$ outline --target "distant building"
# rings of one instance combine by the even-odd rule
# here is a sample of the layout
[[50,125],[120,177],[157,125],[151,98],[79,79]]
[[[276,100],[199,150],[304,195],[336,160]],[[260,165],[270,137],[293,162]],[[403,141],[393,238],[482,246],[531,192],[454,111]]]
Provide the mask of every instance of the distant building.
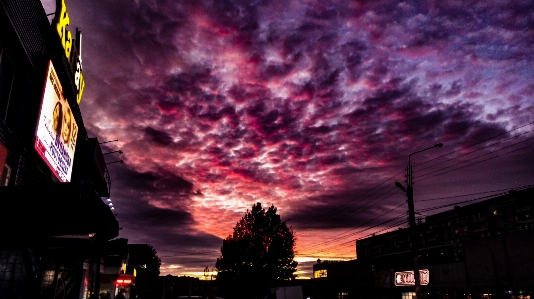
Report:
[[[480,298],[485,294],[493,294],[485,297],[498,298],[506,297],[525,298],[534,292],[534,274],[531,270],[534,266],[534,187],[519,191],[511,191],[507,194],[480,202],[426,217],[425,222],[418,225],[417,229],[419,234],[418,249],[420,269],[428,270],[428,285],[422,285],[423,296],[434,298]],[[414,286],[398,286],[399,282],[409,276],[409,272],[400,272],[413,270],[413,259],[409,229],[401,229],[391,232],[356,241],[357,260],[342,262],[322,262],[314,265],[314,299],[339,298],[400,298],[414,291]]]
[[[460,246],[463,241],[472,240],[498,235],[513,231],[534,230],[534,220],[533,199],[528,195],[532,193],[532,188],[521,191],[510,191],[509,194],[466,206],[426,217],[424,223],[417,226],[420,236],[419,247],[430,247],[454,244]],[[356,245],[358,258],[368,258],[411,250],[410,234],[407,228],[396,231],[357,241]]]
[[176,299],[180,296],[204,296],[204,291],[205,284],[202,283],[199,278],[194,277],[182,276],[176,276],[169,275],[165,276],[159,276],[159,284],[163,294],[162,299]]

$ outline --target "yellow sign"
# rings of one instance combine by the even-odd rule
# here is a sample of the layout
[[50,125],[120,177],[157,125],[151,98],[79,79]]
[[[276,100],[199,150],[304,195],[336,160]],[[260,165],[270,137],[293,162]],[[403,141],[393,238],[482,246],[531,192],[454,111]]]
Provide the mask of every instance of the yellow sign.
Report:
[[66,8],[65,1],[63,0],[61,2],[60,14],[57,18],[56,28],[61,40],[62,45],[65,51],[65,55],[70,63],[71,58],[72,42],[72,36],[71,32],[66,28],[70,23],[70,19]]
[[70,65],[70,69],[74,77],[75,84],[77,89],[77,93],[76,100],[78,104],[80,104],[85,86],[84,78],[82,72],[81,43],[82,39],[81,36],[81,32],[77,30],[75,43],[71,32],[66,28],[70,23],[70,18],[65,4],[65,0],[57,0],[56,5],[56,10],[60,12],[55,19],[56,29],[60,38],[62,46],[65,52],[65,54]]

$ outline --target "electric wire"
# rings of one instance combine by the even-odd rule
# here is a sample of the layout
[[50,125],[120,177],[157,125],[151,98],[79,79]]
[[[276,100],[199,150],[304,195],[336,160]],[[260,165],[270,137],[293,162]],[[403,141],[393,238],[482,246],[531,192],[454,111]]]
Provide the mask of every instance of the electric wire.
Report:
[[[408,220],[402,218],[408,217],[405,215],[399,215],[395,217],[387,220],[368,228],[361,230],[361,232],[374,228],[378,227],[383,225],[394,221],[398,221],[400,223],[408,223]],[[385,228],[378,230],[363,236],[338,244],[339,245],[353,244],[355,241],[364,239],[370,236],[376,235],[377,233],[382,231],[386,229],[383,229]],[[392,227],[387,227],[388,229]]]
[[[490,157],[486,159],[458,167],[445,172],[442,172],[434,175],[430,175],[432,174],[443,170],[443,169],[438,170],[424,174],[423,173],[422,178],[418,179],[419,181],[423,181],[428,179],[455,171],[461,169],[488,161],[520,150],[530,147],[534,146],[534,143],[523,147],[516,149],[510,151],[496,156]],[[482,157],[500,150],[505,149],[503,148],[498,150],[497,150],[475,157],[476,158]],[[526,141],[533,139],[534,139],[534,137],[524,140]],[[452,166],[444,168],[445,169],[455,166],[453,164]],[[525,141],[522,141],[515,144],[514,145],[524,142]],[[508,146],[504,148],[507,148],[511,146]],[[462,162],[457,164],[457,165],[462,163],[464,162]]]
[[[499,196],[507,193],[506,192],[500,193],[477,198],[464,201],[455,202],[450,204],[434,207],[427,209],[423,209],[418,211],[419,213],[424,212],[440,209],[460,204],[472,202],[494,197]],[[307,248],[314,248],[319,247],[330,242],[335,242],[340,240],[354,235],[361,232],[366,230],[362,230],[357,232],[348,234],[345,232],[327,240]],[[448,197],[443,198],[452,198],[463,197],[473,195],[482,194],[490,192],[493,193],[497,191],[489,191],[487,192],[483,192],[470,194],[460,195]],[[403,205],[404,203],[397,207],[365,223],[361,224],[361,225],[350,230],[351,231],[381,217],[395,209]],[[513,189],[523,188],[527,188],[531,186],[527,186],[517,187]],[[333,246],[341,246],[347,243],[341,243]],[[507,192],[510,188],[505,189],[497,190],[498,191],[506,190]],[[352,244],[352,240],[347,242]],[[334,247],[330,246],[327,249]],[[443,199],[442,197],[437,199]],[[422,201],[428,201],[427,199]],[[433,200],[438,200],[436,199],[430,199]]]
[[[398,216],[371,227],[372,228],[391,222],[394,222],[390,226],[374,231],[373,232],[358,238],[352,239],[336,245],[325,247],[319,250],[313,251],[311,253],[307,253],[307,255],[317,256],[318,254],[328,252],[333,249],[349,245],[354,246],[356,241],[364,239],[385,231],[395,228],[403,224],[408,224],[408,219],[401,219],[406,215],[400,215]],[[361,231],[369,230],[365,229]],[[355,250],[352,247],[351,250]]]
[[324,247],[318,248],[314,250],[310,251],[306,247],[306,256],[317,256],[326,253],[330,253],[334,251],[338,251],[346,246],[350,246],[351,250],[354,251],[355,242],[359,240],[367,238],[382,232],[393,228],[397,228],[400,225],[408,222],[403,215],[387,220],[388,221],[383,223],[385,224],[392,222],[389,226],[372,231],[365,235],[361,236],[357,238],[351,238],[350,240]]
[[[334,221],[329,221],[326,226],[323,226],[323,228],[331,227],[338,222],[346,219],[348,217],[342,217],[342,215],[345,215],[349,209],[350,205],[356,201],[361,202],[366,199],[374,195],[384,188],[379,188],[383,185],[389,182],[404,171],[401,171],[397,173],[378,184],[372,187],[363,193],[347,201],[339,206],[320,216],[319,218],[326,219],[335,216]],[[314,220],[307,221],[303,221],[303,224],[309,224],[316,221]],[[357,209],[360,210],[364,207],[373,204],[368,202],[367,204]]]
[[432,211],[444,208],[467,203],[473,203],[477,201],[481,201],[487,199],[497,198],[497,197],[505,195],[509,193],[509,191],[505,191],[507,192],[503,192],[499,193],[476,198],[458,202],[456,202],[444,205],[431,207],[429,208],[422,209],[418,210],[421,212],[425,212]]
[[[484,200],[498,197],[507,194],[512,189],[518,191],[530,188],[534,185],[529,185],[513,188],[508,188],[495,191],[497,191],[506,191],[498,193],[467,200],[454,202],[449,204],[431,207],[430,208],[420,209],[419,212],[426,212],[433,211],[461,204],[469,203],[473,203]],[[344,245],[351,244],[358,240],[365,238],[370,235],[367,235],[354,240],[350,240],[345,242],[330,246],[317,251],[311,252],[315,254],[329,251],[334,248],[338,248]],[[360,231],[358,233],[362,232],[369,229],[396,219],[399,219],[406,215],[400,215],[396,217],[374,226]],[[457,196],[445,197],[443,198],[448,198],[463,197],[471,195],[477,195],[480,193],[472,193],[474,194],[461,195]],[[406,219],[401,221],[404,223],[407,223]],[[317,246],[312,246],[307,248],[313,248]],[[489,192],[481,192],[482,194]],[[490,192],[496,192],[494,191],[488,191]],[[436,200],[435,198],[431,200]],[[394,209],[399,207],[399,206]]]
[[[342,219],[338,215],[348,213],[347,207],[350,207],[351,203],[360,202],[384,189],[382,188],[375,190],[376,189],[402,173],[403,171],[399,172],[358,196],[348,201],[325,214],[321,217],[326,218],[337,216],[336,221],[328,222],[331,226]],[[465,161],[434,171],[428,172],[423,174],[419,181],[425,180],[434,177],[487,161],[533,146],[534,143],[508,152],[466,165],[461,166],[445,172],[442,171],[466,162]],[[454,153],[483,143],[507,134],[511,132],[525,127],[534,123],[534,121],[527,124],[492,137],[466,147],[464,147],[418,164],[418,166],[423,165],[440,158],[450,155]],[[532,130],[483,147],[479,149],[470,152],[447,160],[422,169],[421,170],[429,169],[445,163],[465,156],[481,150],[498,144],[508,140],[514,139],[531,132]],[[495,196],[496,194],[488,196],[449,204],[420,210],[419,212],[426,212],[441,209],[455,205],[472,202]],[[337,235],[333,238],[327,239],[330,241],[339,241],[377,226],[373,226],[363,230],[349,234],[348,232],[358,228],[358,227]],[[518,142],[472,158],[477,159],[528,141],[534,138],[530,138]],[[449,198],[454,198],[496,192],[500,190],[491,191],[448,197],[423,200],[416,201],[421,202]],[[372,201],[358,208],[358,210],[365,210],[364,208],[374,202],[376,203],[381,202],[390,197],[379,199],[390,191],[388,190],[382,195],[377,197]],[[345,244],[351,244],[358,239],[352,240],[334,246],[336,247]],[[312,246],[311,248],[319,247],[327,241]],[[383,214],[373,219],[374,220],[380,218]],[[317,252],[323,252],[328,250],[325,249]],[[363,196],[371,192],[373,192],[365,197]],[[437,172],[442,172],[440,173],[430,176]],[[406,222],[404,219],[402,222]],[[369,223],[367,222],[361,225]],[[333,247],[331,246],[326,249]]]
[[[383,214],[382,214],[371,220],[344,232],[336,235],[320,243],[318,243],[308,248],[314,248],[333,241],[338,241],[343,238],[354,235],[354,233],[348,235],[348,232],[352,231],[377,219],[396,209],[404,204],[404,203],[399,206]],[[490,193],[501,192],[499,191],[519,190],[528,188],[534,186],[534,185],[526,185],[528,186],[523,186],[503,189],[495,190],[484,192],[475,193],[459,195],[422,200],[417,202],[421,202],[442,199],[459,198],[473,195],[477,195]],[[494,194],[487,196],[469,200],[457,202],[443,206],[436,207],[436,209],[447,207],[460,204],[492,197],[503,194],[504,193]],[[426,212],[426,210],[420,210],[420,212]]]
[[[452,154],[456,152],[464,150],[475,146],[486,142],[497,138],[512,132],[528,126],[534,124],[534,121],[531,122],[526,124],[505,132],[486,139],[476,143],[458,149],[447,153],[437,157],[430,159],[418,164],[418,166],[420,166],[429,163],[433,161]],[[532,132],[532,129],[531,131],[528,132]],[[435,163],[434,166],[436,165]]]
[[321,246],[328,243],[335,242],[360,233],[368,229],[372,228],[372,227],[362,230],[356,232],[352,232],[355,230],[362,227],[363,226],[369,224],[378,219],[392,212],[398,208],[406,204],[406,202],[404,202],[399,205],[367,221],[346,231],[328,239],[324,241],[313,245],[307,248],[313,248]]
[[[339,241],[355,235],[361,234],[363,232],[383,225],[395,220],[406,217],[406,216],[403,212],[403,214],[397,216],[379,223],[369,227],[360,230],[347,235],[342,238],[339,238],[334,241]],[[367,224],[395,210],[400,207],[407,203],[402,203],[402,204],[376,217],[365,223],[363,224]],[[331,245],[325,249],[321,250],[321,251],[330,249],[331,248],[342,246],[342,245],[347,243],[347,240],[346,242],[334,245]],[[306,247],[308,249],[314,248],[322,246],[324,242],[310,246]],[[353,242],[352,238],[348,243]],[[332,241],[331,239],[330,242]]]
[[[434,168],[440,165],[462,157],[464,157],[471,154],[504,142],[504,141],[519,137],[520,136],[527,133],[534,131],[534,130],[531,130],[531,131],[512,137],[506,139],[483,147],[472,151],[449,159],[432,165],[421,169],[419,169],[419,171],[423,171],[432,168]],[[531,138],[525,139],[523,140],[508,146],[495,150],[491,152],[480,155],[470,159],[475,159],[506,148],[534,139],[534,137]],[[454,151],[446,155],[448,155],[457,151]],[[457,163],[459,164],[464,162],[466,161],[464,161]],[[429,173],[429,172],[422,174],[425,175]],[[453,166],[449,166],[448,168],[452,167]]]
[[394,229],[398,229],[400,225],[407,224],[410,222],[406,219],[401,219],[404,218],[399,215],[400,216],[395,217],[395,222],[389,226],[380,229],[368,234],[352,240],[346,242],[343,244],[348,244],[355,245],[355,242],[361,240],[371,237],[375,236],[379,233],[386,232],[389,230]]
[[[356,208],[355,210],[345,209],[345,214],[350,214],[343,217],[341,216],[336,217],[336,220],[334,221],[327,222],[327,225],[323,225],[315,226],[314,229],[325,229],[331,227],[335,227],[335,225],[339,223],[343,224],[343,221],[350,217],[352,215],[363,212],[369,208],[376,206],[379,203],[387,199],[393,195],[395,187],[391,187],[382,194],[371,200],[367,202],[363,205]],[[365,199],[369,197],[363,198]]]
[[419,200],[414,200],[414,202],[424,202],[437,200],[455,198],[464,197],[474,195],[478,195],[497,192],[513,190],[521,190],[526,189],[532,187],[534,187],[534,185],[528,185],[524,186],[520,186],[511,188],[507,188],[482,192],[473,193],[460,195],[456,195],[452,196],[435,198]]
[[[511,132],[525,127],[534,123],[532,122],[501,134],[492,137],[471,145],[467,147],[462,148],[446,154],[439,157],[438,158],[446,156],[458,151],[480,144],[499,137],[507,134]],[[504,142],[504,141],[519,137],[533,131],[531,130],[520,134],[491,144],[484,147],[480,149],[475,150],[463,155],[456,157],[450,159],[446,161],[438,163],[438,165],[451,161],[458,158],[475,152],[494,145]],[[446,172],[443,172],[439,175],[447,173],[470,166],[487,161],[518,150],[525,148],[523,147],[491,158],[476,162],[456,168]],[[490,153],[486,153],[478,156],[473,159],[476,159],[485,156],[527,141],[528,141],[534,138],[528,138],[528,139],[520,141],[511,145],[495,150]],[[438,175],[424,177],[425,175],[429,175],[439,171],[443,171],[443,169],[435,171],[429,173],[423,174],[422,177],[419,181],[425,180],[431,177],[437,176]],[[428,160],[418,165],[423,165],[430,161],[438,159],[434,158],[435,159]],[[401,171],[389,179],[393,178],[402,172]],[[455,166],[453,165],[444,168],[448,169]],[[352,201],[356,200],[356,198],[344,204],[346,205]],[[433,165],[433,166],[425,168],[424,169],[432,168],[437,165]],[[365,207],[367,205],[363,205],[359,210]],[[383,182],[376,187],[381,185],[386,182]],[[333,222],[330,222],[331,226],[333,226]],[[337,222],[339,222],[339,218],[337,218]],[[461,162],[456,165],[463,163],[465,162]],[[369,205],[373,202],[369,202],[368,205]],[[380,202],[384,200],[383,198]]]
[[467,200],[463,201],[456,202],[444,205],[439,206],[435,206],[428,208],[418,210],[421,212],[426,212],[433,211],[445,208],[462,204],[467,203],[474,203],[482,200],[495,198],[508,194],[510,190],[519,191],[526,190],[526,189],[534,187],[534,185],[525,185],[527,186],[522,186],[513,188],[509,188],[498,190],[504,192],[501,192],[485,196]]
[[[487,145],[483,147],[461,155],[457,156],[451,158],[446,160],[418,170],[423,171],[429,169],[434,168],[440,165],[466,156],[476,152],[499,144],[505,141],[517,138],[534,131],[534,129],[497,142]],[[450,155],[461,150],[467,149],[471,147],[503,135],[504,133],[485,140],[470,146],[464,147],[450,152],[435,158],[426,161],[417,165],[418,166],[424,165],[431,161]],[[472,160],[497,152],[534,139],[534,137],[531,137],[501,148],[492,151],[469,159]],[[422,174],[423,177],[441,170],[447,169],[455,166],[456,165],[451,165],[446,167],[439,170],[432,171],[428,172]],[[455,164],[457,165],[468,162],[470,160],[465,160]],[[522,128],[531,124],[534,123],[533,122],[526,125],[522,126],[516,129]],[[513,130],[506,132],[507,134]],[[507,153],[514,152],[511,151]],[[493,158],[500,157],[498,156]],[[520,148],[522,149],[526,147]],[[491,159],[487,159],[486,161]]]
[[[476,201],[480,201],[485,199],[492,198],[506,194],[506,191],[501,193],[493,194],[486,196],[468,200],[456,202],[449,204],[420,210],[419,212],[426,212],[445,208],[460,204],[467,203],[472,203]],[[492,193],[504,190],[508,191],[511,189],[519,190],[517,189],[524,189],[534,186],[532,185],[528,185],[526,186],[496,190],[469,194],[452,196],[451,197],[437,198],[426,200],[421,200],[420,202],[440,199],[453,198],[463,197],[473,195]],[[332,248],[342,246],[346,244],[352,244],[357,240],[352,240],[322,249],[313,253],[327,252]],[[529,146],[526,146],[521,148],[510,151],[495,157],[489,158],[491,159],[499,157],[522,149]],[[489,160],[489,159],[485,159],[484,161],[480,161],[473,163],[468,166]],[[398,223],[407,223],[407,221],[403,220]],[[515,144],[514,145],[524,142],[522,141]],[[401,225],[396,223],[395,223],[395,225]],[[359,239],[367,237],[365,236]],[[466,167],[465,165],[461,168]],[[508,146],[504,148],[511,147]],[[382,229],[378,231],[383,231]],[[485,154],[480,156],[487,155]]]

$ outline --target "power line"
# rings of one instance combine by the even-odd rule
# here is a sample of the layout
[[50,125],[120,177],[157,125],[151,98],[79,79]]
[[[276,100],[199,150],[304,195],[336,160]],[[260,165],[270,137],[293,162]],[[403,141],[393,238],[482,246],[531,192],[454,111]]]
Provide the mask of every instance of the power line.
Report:
[[376,217],[365,222],[353,228],[335,236],[326,240],[322,242],[309,247],[307,248],[313,248],[318,247],[325,244],[341,240],[342,239],[358,234],[370,228],[369,228],[356,232],[348,233],[357,229],[378,219],[379,218],[384,216],[395,210],[405,204],[405,202],[404,202],[399,205],[381,214]]
[[[324,228],[328,227],[332,227],[336,222],[340,222],[343,220],[347,219],[347,217],[339,217],[347,213],[348,207],[350,207],[350,204],[356,201],[360,202],[374,195],[384,189],[379,187],[389,182],[394,178],[403,172],[402,170],[394,175],[378,184],[372,187],[362,194],[349,200],[343,204],[331,210],[327,213],[322,215],[320,218],[328,218],[333,216],[337,216],[333,222],[329,222],[328,221],[329,225],[323,226]],[[373,202],[371,202],[358,208],[355,212],[361,211],[365,207]],[[310,223],[314,220],[306,221],[303,223]]]
[[[378,233],[386,231],[397,227],[402,224],[406,224],[409,222],[405,219],[400,219],[405,217],[403,216],[405,215],[401,215],[394,218],[390,219],[372,227],[373,228],[377,226],[385,224],[393,221],[397,221],[389,226],[373,232],[363,236],[359,238],[353,239],[336,245],[327,247],[320,250],[314,251],[309,255],[315,255],[329,251],[334,248],[349,245],[354,246],[356,241],[364,239],[372,236]],[[361,230],[363,231],[367,230],[366,228],[365,230]]]
[[[339,238],[339,240],[348,238],[348,237],[356,235],[368,230],[372,229],[377,227],[388,223],[405,217],[405,216],[406,215],[402,214],[400,215],[392,218],[364,229],[361,230],[350,234],[351,235],[344,236],[343,238]],[[328,250],[329,249],[336,247],[342,246],[348,243],[352,243],[359,238],[355,239],[351,239],[350,241],[341,243],[339,244],[330,246],[316,252],[323,252]],[[405,204],[405,203],[402,204],[394,208],[387,212],[390,212],[396,209]],[[316,246],[310,246],[307,248],[314,248],[320,246],[318,245]],[[374,220],[384,215],[380,215],[380,216],[372,220]]]
[[[332,227],[336,223],[340,223],[349,217],[338,217],[350,212],[348,209],[343,209],[344,207],[348,207],[349,204],[357,200],[362,201],[365,199],[378,192],[378,190],[366,197],[361,197],[374,189],[377,188],[401,173],[401,171],[390,178],[377,185],[360,196],[348,201],[344,204],[330,212],[326,217],[336,215],[337,209],[342,209],[341,213],[337,213],[337,216],[333,222],[329,222],[329,225],[323,227]],[[480,144],[507,134],[511,132],[525,127],[534,123],[534,121],[530,123],[508,131],[463,148],[454,151],[433,159],[424,162],[418,165],[422,165],[437,159],[451,154],[458,151]],[[439,165],[483,149],[523,135],[533,131],[532,130],[489,145],[466,154],[452,158],[446,161],[436,164]],[[511,151],[501,155],[459,167],[449,171],[437,175],[439,175],[480,163],[511,153],[518,150]],[[529,139],[521,141],[509,146],[497,150],[491,151],[493,153],[527,141],[534,138],[529,138]],[[443,169],[442,169],[424,174],[421,180],[425,180],[436,175],[424,178],[429,175],[436,172],[443,171]],[[366,207],[372,204],[373,200],[355,210],[357,211],[362,211]],[[480,155],[474,158],[475,159],[489,154],[487,152],[486,154]],[[433,168],[437,165],[434,165],[423,169]],[[448,169],[455,166],[453,165],[444,168]],[[376,202],[377,203],[386,199],[385,198]],[[465,162],[456,163],[458,165]],[[526,148],[524,147],[520,149]]]
[[[456,202],[444,205],[432,207],[420,210],[420,212],[427,212],[441,209],[461,204],[469,203],[473,203],[479,201],[487,199],[495,198],[506,194],[512,189],[517,190],[521,190],[529,188],[534,185],[529,185],[513,188],[508,188],[500,190],[484,192],[480,194],[505,190],[507,191],[502,192],[472,199],[461,201]],[[334,248],[349,244],[353,244],[355,241],[360,240],[372,235],[372,233],[368,235],[364,236],[357,239],[352,239],[348,241],[327,247],[317,251],[311,253],[317,253],[326,252]],[[400,219],[405,215],[400,215],[376,225],[357,232],[352,234],[353,235],[389,222]],[[407,222],[406,220],[402,220],[387,228],[377,231],[373,234],[383,231]],[[480,193],[474,193],[472,194],[454,196],[441,198],[441,199],[458,197],[462,197],[472,195],[476,195]],[[307,248],[313,248],[319,246],[320,244],[316,246],[312,246]],[[347,239],[348,235],[343,237],[343,239]],[[383,214],[375,218],[376,219],[384,215]],[[436,200],[435,198],[430,200]],[[401,207],[399,206],[393,209]]]
[[[508,152],[479,161],[475,162],[455,168],[445,172],[439,173],[435,175],[430,176],[428,175],[444,170],[442,169],[438,170],[424,174],[421,176],[424,177],[418,180],[421,181],[448,173],[461,169],[474,165],[491,160],[497,158],[498,158],[504,155],[512,153],[523,149],[534,146],[534,143],[533,143],[517,149],[512,150]],[[534,137],[528,139],[514,144],[482,155],[475,157],[475,159],[484,156],[488,155],[512,146],[527,141],[534,139]],[[456,165],[454,165],[444,168],[445,169],[455,166]],[[462,162],[455,164],[458,165],[465,162]]]
[[458,195],[445,197],[426,199],[422,200],[418,200],[415,202],[422,202],[438,200],[445,199],[456,198],[474,195],[479,195],[489,193],[499,192],[503,191],[516,190],[520,190],[532,187],[534,187],[534,185],[525,185],[527,186],[522,186],[510,188],[501,189],[489,191],[473,193],[469,194]]
[[[348,208],[344,210],[344,212],[337,215],[336,216],[334,221],[329,222],[330,225],[323,225],[322,228],[333,227],[336,223],[340,223],[349,218],[350,215],[352,215],[362,212],[366,210],[387,199],[393,195],[392,191],[394,191],[394,188],[390,187],[391,188],[387,189],[384,193],[362,205],[358,207],[354,210],[352,211]],[[370,194],[368,197],[364,198],[361,199],[361,201],[371,196]],[[344,215],[343,214],[348,215],[344,217],[340,215]],[[386,196],[382,198],[381,197],[381,196]],[[320,230],[321,226],[319,226]]]
[[453,203],[439,206],[432,207],[424,209],[421,209],[420,212],[426,212],[440,209],[466,203],[472,203],[476,201],[480,201],[481,200],[495,198],[506,194],[509,192],[501,192],[503,193],[494,194],[467,200]]
[[[375,189],[387,182],[401,173],[403,172],[401,171],[390,178],[382,182],[361,195],[350,200],[324,215],[323,218],[328,218],[335,215],[336,216],[335,220],[327,223],[327,225],[323,225],[323,228],[332,227],[337,223],[341,223],[348,218],[344,216],[352,211],[344,208],[349,207],[351,203],[360,202],[382,190],[382,188],[375,191]],[[446,156],[458,151],[480,144],[507,134],[511,132],[525,127],[534,123],[534,121],[530,123],[508,131],[463,148],[454,151],[441,156],[440,157]],[[381,202],[387,198],[384,198],[380,200],[377,198],[358,208],[355,212],[363,211],[364,209],[377,201],[376,203]],[[510,139],[516,138],[532,131],[533,130],[527,132],[483,147],[486,148]],[[480,150],[479,149],[457,157],[455,157],[445,161],[437,164],[439,165],[452,160]],[[428,179],[424,176],[440,171],[444,171],[443,169],[424,174],[421,180]],[[486,160],[463,166],[465,167],[486,161]],[[436,158],[424,162],[419,165],[425,164],[436,159]],[[475,159],[486,155],[488,154],[484,154],[474,158]],[[444,169],[448,169],[455,166],[453,165]],[[505,149],[504,148],[493,151],[494,152]],[[436,167],[436,165],[432,166],[424,169]],[[373,192],[365,197],[363,196],[371,192]],[[321,227],[316,227],[316,229],[321,229]],[[520,141],[518,144],[526,141]],[[461,169],[460,167],[453,170]],[[511,153],[509,152],[505,154]],[[340,210],[340,212],[336,211]]]
[[[440,162],[419,170],[420,171],[427,170],[425,169],[433,168],[437,166],[448,162],[471,154],[482,150],[496,145],[504,142],[505,141],[520,137],[520,136],[531,132],[534,131],[534,130],[530,130],[532,131],[525,132],[521,134],[502,140],[498,142],[493,143],[480,148],[464,154],[454,157],[444,161]],[[513,145],[518,144],[532,139],[532,138],[524,140],[523,140]],[[449,155],[458,151],[459,150],[457,150],[447,154],[445,155]],[[471,159],[475,159],[481,156],[486,155],[485,154],[478,156]],[[507,147],[504,147],[500,149],[503,149]],[[422,163],[425,164],[426,162]]]
[[[354,235],[361,232],[366,231],[364,230],[354,233],[348,233],[381,217],[398,208],[404,204],[404,203],[364,223],[344,232],[339,234],[320,243],[319,243],[307,248],[315,248],[328,243],[338,241]],[[476,193],[466,194],[446,197],[436,198],[424,200],[420,200],[419,202],[435,200],[442,199],[456,198],[474,195],[478,195],[482,194],[493,193],[500,191],[508,191],[512,189],[517,190],[527,188],[532,186],[528,185],[526,186],[517,187]],[[479,200],[495,196],[500,194],[494,194],[483,197],[480,197],[475,199],[471,199],[466,201],[461,201],[446,205],[423,210],[419,210],[419,212],[425,212],[433,210],[460,204]]]
[[[463,147],[453,151],[434,158],[432,159],[426,160],[426,161],[419,164],[418,165],[418,166],[426,164],[433,161],[452,154],[456,152],[464,150],[475,146],[500,137],[509,133],[528,126],[534,124],[534,120],[533,122],[531,122],[511,130],[505,132],[500,134],[481,141],[470,145],[465,147]],[[532,132],[532,129],[531,131],[528,132]],[[522,135],[521,133],[519,136]]]

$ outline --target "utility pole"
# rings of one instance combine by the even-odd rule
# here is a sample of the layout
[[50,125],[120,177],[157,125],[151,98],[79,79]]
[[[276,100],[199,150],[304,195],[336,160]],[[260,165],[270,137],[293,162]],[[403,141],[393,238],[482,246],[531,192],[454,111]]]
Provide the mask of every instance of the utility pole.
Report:
[[395,185],[405,192],[407,195],[408,210],[409,216],[409,221],[411,237],[411,246],[413,258],[414,277],[415,291],[416,295],[416,299],[420,298],[421,291],[419,265],[417,249],[418,232],[417,231],[415,219],[415,213],[413,197],[413,172],[411,164],[411,156],[418,153],[434,148],[444,146],[440,143],[431,147],[418,151],[414,152],[409,155],[409,160],[408,165],[406,169],[406,180],[407,186],[405,189],[399,182],[395,182]]
[[413,180],[411,168],[411,165],[408,165],[407,172],[408,170],[408,184],[406,192],[409,212],[409,222],[411,234],[412,249],[413,261],[414,274],[415,286],[416,299],[420,298],[421,289],[420,285],[420,281],[419,264],[418,259],[417,246],[418,234],[415,221],[415,212],[413,198]]

